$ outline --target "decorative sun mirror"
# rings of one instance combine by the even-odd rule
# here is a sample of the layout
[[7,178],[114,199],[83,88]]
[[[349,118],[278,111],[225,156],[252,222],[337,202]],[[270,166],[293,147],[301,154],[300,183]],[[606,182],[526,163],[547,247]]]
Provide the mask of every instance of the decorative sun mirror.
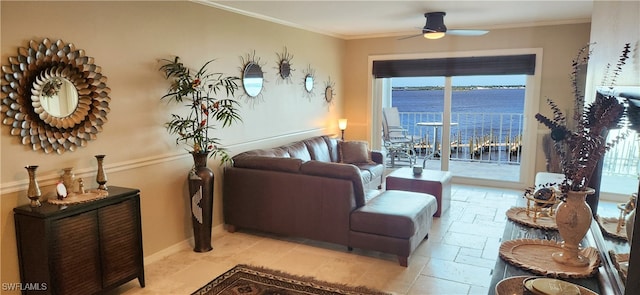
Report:
[[19,47],[17,56],[9,56],[9,65],[2,65],[2,91],[3,95],[1,111],[3,115],[2,123],[11,127],[10,134],[21,137],[22,145],[31,145],[33,150],[41,150],[47,153],[55,152],[60,154],[66,151],[73,151],[80,146],[86,146],[87,142],[96,139],[96,134],[102,131],[102,125],[107,122],[106,116],[109,112],[110,90],[106,85],[107,77],[101,74],[101,67],[94,64],[94,59],[85,55],[84,50],[75,48],[71,43],[65,44],[61,39],[53,42],[46,38],[41,42],[29,41],[29,47]]
[[54,76],[43,81],[38,76],[33,84],[33,88],[40,91],[39,100],[44,111],[48,113],[55,118],[62,118],[67,117],[75,111],[78,105],[78,93],[73,83],[65,78]]
[[315,74],[315,70],[312,69],[310,65],[308,65],[308,66],[304,71],[304,79],[303,84],[305,92],[303,93],[310,99],[313,95],[313,91],[315,87],[315,77],[314,79]]
[[325,84],[325,87],[324,98],[327,103],[332,103],[335,94],[334,91],[335,83],[331,81],[331,80],[330,76],[328,80]]
[[314,83],[314,79],[312,75],[309,74],[305,76],[305,82],[304,80],[305,89],[307,92],[311,92],[313,91]]
[[255,52],[249,55],[248,55],[246,60],[243,60],[243,64],[242,83],[246,94],[250,97],[257,97],[261,92],[263,88],[264,82],[264,74],[262,70],[262,66],[259,64],[259,60],[255,60]]
[[278,62],[278,73],[281,79],[287,82],[291,82],[291,72],[295,70],[292,69],[292,64],[291,62],[293,58],[293,55],[289,54],[286,47],[285,47],[282,53],[283,54],[280,54],[276,53],[278,59],[277,64]]
[[327,102],[331,102],[333,99],[334,94],[333,92],[333,88],[331,86],[327,86],[325,89],[325,95],[324,95],[326,103]]

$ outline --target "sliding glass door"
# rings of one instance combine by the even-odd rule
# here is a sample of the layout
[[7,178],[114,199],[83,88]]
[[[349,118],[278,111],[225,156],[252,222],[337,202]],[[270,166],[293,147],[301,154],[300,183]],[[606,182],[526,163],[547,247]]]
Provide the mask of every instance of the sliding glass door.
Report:
[[[538,124],[533,115],[539,111],[542,50],[533,48],[479,51],[370,56],[372,111],[371,122],[373,127],[371,136],[373,147],[382,146],[381,131],[381,114],[384,107],[398,107],[405,127],[411,131],[417,141],[415,145],[419,165],[427,157],[425,168],[452,171],[458,183],[520,188],[531,185],[534,177],[539,136],[536,130]],[[482,170],[470,164],[482,164],[486,169]]]
[[419,163],[424,163],[426,169],[443,170],[451,171],[454,176],[517,182],[520,177],[520,167],[526,75],[505,75],[501,76],[414,77],[392,79],[392,94],[390,105],[398,108],[405,128],[414,136],[415,148]]

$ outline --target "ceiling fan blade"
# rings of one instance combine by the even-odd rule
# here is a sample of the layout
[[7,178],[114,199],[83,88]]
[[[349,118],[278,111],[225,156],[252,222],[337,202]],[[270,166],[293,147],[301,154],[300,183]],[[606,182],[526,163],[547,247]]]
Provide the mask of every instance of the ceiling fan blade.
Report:
[[424,35],[422,34],[415,34],[417,35],[404,36],[406,37],[399,38],[396,40],[404,40],[420,36]]
[[468,30],[460,29],[462,30],[452,29],[454,30],[450,30],[446,31],[446,34],[449,35],[469,36],[479,36],[487,34],[490,31],[484,30]]

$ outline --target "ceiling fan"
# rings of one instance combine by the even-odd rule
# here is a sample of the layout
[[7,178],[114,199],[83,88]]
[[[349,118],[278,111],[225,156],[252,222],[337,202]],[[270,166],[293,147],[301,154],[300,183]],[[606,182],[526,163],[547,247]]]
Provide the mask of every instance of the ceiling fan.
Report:
[[428,12],[424,14],[426,19],[426,23],[422,30],[421,34],[414,35],[398,39],[401,40],[411,38],[419,36],[423,36],[428,39],[439,39],[447,35],[474,36],[478,36],[483,35],[488,33],[490,31],[484,30],[474,30],[462,29],[448,30],[444,23],[444,16],[447,14],[444,12]]

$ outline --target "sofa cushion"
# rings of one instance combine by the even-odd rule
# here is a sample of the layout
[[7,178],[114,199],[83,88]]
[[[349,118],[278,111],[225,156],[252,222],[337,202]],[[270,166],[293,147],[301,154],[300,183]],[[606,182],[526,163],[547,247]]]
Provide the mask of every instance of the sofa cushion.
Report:
[[368,183],[372,181],[372,175],[369,171],[365,170],[360,170],[360,172],[361,178],[363,183]]
[[237,155],[233,157],[234,159],[245,156],[255,156],[276,157],[290,157],[289,153],[285,150],[281,148],[268,148],[266,149],[257,149],[244,152]]
[[323,136],[324,139],[329,149],[331,162],[338,162],[340,161],[338,144],[340,140],[336,138],[332,138],[327,136]]
[[301,142],[296,142],[280,147],[283,149],[287,151],[290,157],[295,158],[302,159],[300,160],[307,161],[312,160],[311,156],[304,142],[300,141]]
[[371,160],[367,142],[361,141],[340,141],[338,145],[340,152],[340,162],[345,163],[352,164],[356,164],[373,163]]
[[384,166],[376,163],[372,164],[366,163],[368,164],[356,164],[356,165],[360,170],[364,172],[365,171],[369,172],[371,175],[371,179],[373,179],[377,177],[382,177],[383,174],[385,169]]
[[324,138],[320,136],[318,137],[311,138],[303,141],[307,147],[308,150],[311,156],[311,159],[314,160],[326,162],[332,162],[332,161],[328,145]]
[[351,229],[355,231],[372,234],[407,239],[412,238],[423,224],[430,224],[428,219],[432,218],[437,209],[437,203],[434,196],[426,194],[411,192],[388,190],[367,202],[365,206],[359,208],[351,213]]
[[288,172],[299,173],[300,166],[303,162],[301,159],[284,157],[255,156],[253,155],[246,155],[239,157],[234,157],[234,167],[239,168],[245,168],[265,170],[270,170]]
[[325,177],[344,179],[352,181],[355,196],[356,206],[362,206],[365,204],[364,193],[364,186],[361,176],[361,172],[356,166],[349,164],[326,162],[312,160],[304,163],[300,166],[300,172],[304,174]]

